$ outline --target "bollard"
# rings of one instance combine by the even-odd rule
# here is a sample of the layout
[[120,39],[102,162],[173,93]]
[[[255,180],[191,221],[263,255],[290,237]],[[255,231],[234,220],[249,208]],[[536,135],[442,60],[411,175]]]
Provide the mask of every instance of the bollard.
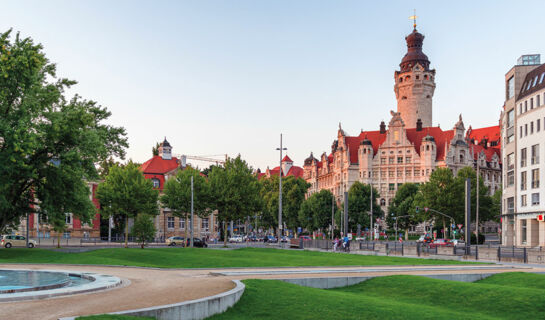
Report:
[[389,245],[387,242],[385,245],[385,250],[387,257],[389,254]]
[[421,255],[421,244],[419,243],[417,243],[417,256],[420,257]]
[[525,247],[523,250],[524,255],[523,260],[524,258],[524,263],[528,264],[526,263],[528,263],[527,248]]
[[453,248],[453,255],[457,256],[456,255],[456,245],[454,245]]
[[401,243],[401,255],[404,256],[404,245],[405,244]]
[[475,249],[475,259],[478,260],[478,244]]
[[499,246],[498,249],[498,254],[497,252],[498,260],[499,261],[501,261],[501,246]]

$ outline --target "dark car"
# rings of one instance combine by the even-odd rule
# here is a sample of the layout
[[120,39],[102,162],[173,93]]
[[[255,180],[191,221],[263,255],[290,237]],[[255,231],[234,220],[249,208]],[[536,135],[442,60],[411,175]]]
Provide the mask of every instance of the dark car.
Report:
[[[193,245],[194,247],[207,248],[207,243],[203,240],[199,238],[193,238]],[[187,243],[187,247],[190,247],[190,239],[188,239]]]

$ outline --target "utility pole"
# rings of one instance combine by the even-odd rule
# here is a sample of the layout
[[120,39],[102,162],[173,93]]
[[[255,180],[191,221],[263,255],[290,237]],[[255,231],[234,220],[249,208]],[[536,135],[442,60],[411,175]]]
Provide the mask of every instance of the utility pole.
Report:
[[191,216],[190,235],[191,239],[190,242],[190,246],[193,247],[194,245],[194,201],[193,178],[195,177],[191,176]]
[[332,212],[331,217],[331,240],[333,240],[334,236],[334,224],[335,226],[334,219],[334,197],[332,194],[331,208]]
[[471,228],[470,230],[471,212],[471,180],[467,177],[465,184],[465,224],[466,222],[465,231],[466,256],[470,254],[471,237],[470,236]]
[[479,196],[479,172],[479,159],[477,159],[477,164],[476,183],[476,236],[477,246],[479,243]]
[[348,193],[346,190],[344,193],[344,232],[345,236],[347,236],[348,232]]
[[282,179],[283,175],[282,164],[282,151],[288,149],[282,147],[282,134],[280,134],[280,147],[275,150],[280,150],[279,175],[279,201],[278,222],[278,244],[280,245],[281,241],[282,231],[283,226],[282,223]]
[[373,188],[372,181],[373,177],[372,172],[372,165],[371,167],[371,171],[369,172],[370,176],[370,219],[370,230],[369,228],[370,239],[371,241],[371,234],[373,233],[372,239],[374,240],[374,236],[373,219]]

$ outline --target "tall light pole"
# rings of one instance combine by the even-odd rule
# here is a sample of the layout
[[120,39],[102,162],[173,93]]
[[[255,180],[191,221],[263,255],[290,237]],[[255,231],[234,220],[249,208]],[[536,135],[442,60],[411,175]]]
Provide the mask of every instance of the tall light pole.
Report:
[[194,203],[193,180],[193,176],[191,176],[191,215],[190,234],[191,239],[190,242],[190,246],[193,247],[194,245],[194,238],[193,240],[194,234]]
[[479,196],[479,174],[480,176],[479,167],[479,156],[477,156],[477,162],[476,181],[476,238],[477,246],[479,243]]
[[372,172],[372,164],[371,166],[371,170],[369,171],[370,179],[370,203],[370,230],[369,228],[370,239],[371,241],[371,235],[373,232],[373,238],[372,238],[374,241],[373,214],[373,192],[372,177],[373,179]]
[[280,151],[279,172],[279,201],[278,222],[278,244],[280,244],[281,240],[283,224],[282,226],[282,178],[283,174],[282,167],[282,151],[288,149],[282,147],[282,134],[280,134],[280,147],[275,149]]

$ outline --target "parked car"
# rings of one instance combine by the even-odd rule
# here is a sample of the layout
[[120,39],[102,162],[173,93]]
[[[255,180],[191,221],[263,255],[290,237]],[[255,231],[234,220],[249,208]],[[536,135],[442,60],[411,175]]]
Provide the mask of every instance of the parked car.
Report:
[[278,242],[278,240],[275,236],[271,235],[269,235],[265,237],[263,241],[266,242],[270,243],[274,243]]
[[[18,235],[4,235],[0,241],[0,245],[6,248],[10,248],[13,246],[22,247],[20,246],[25,247],[26,245],[26,237]],[[36,241],[34,240],[29,239],[28,242],[28,248],[34,248],[36,245]]]
[[[193,246],[195,247],[206,248],[208,247],[206,242],[203,239],[199,238],[193,238]],[[186,245],[188,247],[190,247],[190,239],[188,239]]]
[[429,244],[430,249],[431,248],[440,247],[452,247],[453,245],[453,243],[448,239],[436,239],[436,240]]
[[431,236],[427,234],[423,235],[421,235],[419,239],[415,242],[420,243],[431,243],[433,240]]
[[300,239],[304,240],[303,241],[311,240],[313,239],[309,236],[307,235],[303,235],[299,237],[301,238]]
[[235,235],[229,238],[229,242],[234,243],[242,243],[243,241],[243,237],[240,235]]
[[290,238],[286,236],[282,236],[281,241],[282,243],[286,243],[290,241]]
[[184,237],[178,236],[174,236],[167,238],[165,243],[169,246],[175,246],[179,245],[183,246],[184,244]]

